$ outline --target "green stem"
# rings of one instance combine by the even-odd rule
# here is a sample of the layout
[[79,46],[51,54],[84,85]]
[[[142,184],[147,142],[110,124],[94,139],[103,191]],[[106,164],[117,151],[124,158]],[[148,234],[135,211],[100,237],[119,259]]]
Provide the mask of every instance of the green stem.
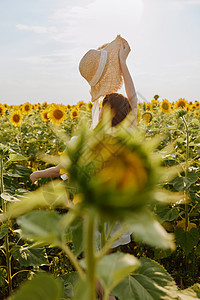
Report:
[[86,214],[85,227],[85,237],[84,235],[85,243],[85,252],[87,267],[87,280],[89,284],[89,290],[90,288],[89,296],[88,300],[95,300],[96,298],[96,266],[95,247],[95,242],[94,238],[95,230],[95,215],[93,211],[89,211],[87,215]]
[[[186,178],[188,174],[189,164],[188,162],[189,158],[189,135],[188,126],[186,120],[184,116],[182,116],[182,119],[184,123],[186,132],[186,161],[185,172],[185,176]],[[189,227],[189,206],[187,202],[187,191],[184,191],[185,199],[185,231],[188,231]]]
[[31,270],[21,270],[12,275],[12,280],[13,278],[14,277],[18,274],[24,272],[31,272]]
[[98,260],[102,258],[111,248],[114,242],[126,231],[126,227],[124,225],[120,230],[113,234],[111,238],[110,236],[110,238],[106,243],[99,253],[97,257]]
[[[8,232],[4,238],[5,243],[5,247],[6,261],[7,269],[8,287],[9,291],[9,295],[11,295],[12,291],[12,282],[11,265],[11,259],[9,247],[9,243]],[[3,158],[1,155],[0,164],[0,176],[1,176],[0,180],[1,184],[1,195],[4,191],[3,178]],[[6,204],[4,199],[2,197],[2,208],[4,213],[6,213]]]
[[109,290],[105,290],[103,297],[103,300],[108,300],[109,298],[109,293],[110,295]]
[[61,247],[63,250],[65,252],[72,263],[77,271],[81,279],[83,279],[85,275],[84,272],[79,263],[78,260],[74,254],[67,245],[62,245]]

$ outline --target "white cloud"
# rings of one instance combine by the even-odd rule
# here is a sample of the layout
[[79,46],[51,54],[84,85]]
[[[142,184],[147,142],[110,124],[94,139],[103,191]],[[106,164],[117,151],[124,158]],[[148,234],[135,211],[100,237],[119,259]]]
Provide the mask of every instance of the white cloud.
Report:
[[20,30],[29,31],[31,31],[38,34],[51,33],[55,33],[56,31],[56,27],[52,26],[47,27],[43,26],[30,26],[22,24],[16,24],[16,28]]
[[17,60],[22,61],[32,64],[37,65],[41,65],[41,64],[45,65],[54,64],[65,64],[69,62],[70,55],[67,53],[51,53],[53,54],[46,55],[30,56],[26,57],[22,57]]
[[178,0],[180,1],[175,0],[177,1],[172,1],[171,4],[173,7],[180,9],[184,9],[188,7],[189,6],[196,5],[200,5],[200,0]]

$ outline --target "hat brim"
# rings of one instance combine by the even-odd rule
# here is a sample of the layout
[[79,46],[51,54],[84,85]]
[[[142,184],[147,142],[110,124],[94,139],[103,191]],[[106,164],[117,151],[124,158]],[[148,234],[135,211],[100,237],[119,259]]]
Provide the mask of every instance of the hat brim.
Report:
[[93,102],[95,101],[102,96],[106,96],[108,94],[115,92],[121,88],[122,84],[122,75],[119,58],[119,50],[121,46],[121,43],[122,39],[120,35],[118,35],[115,40],[105,46],[106,47],[100,48],[107,51],[107,62],[104,70],[100,79],[96,85],[91,87],[91,91],[90,91],[92,103]]

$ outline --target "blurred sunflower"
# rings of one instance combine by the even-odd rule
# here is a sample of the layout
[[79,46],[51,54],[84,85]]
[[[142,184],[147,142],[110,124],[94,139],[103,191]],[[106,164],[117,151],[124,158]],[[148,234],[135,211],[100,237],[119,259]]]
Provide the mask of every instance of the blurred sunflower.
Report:
[[71,110],[70,115],[70,116],[72,120],[76,120],[78,117],[78,112],[76,108],[75,108]]
[[66,106],[68,110],[72,107],[68,104],[67,106]]
[[151,101],[151,105],[152,109],[156,109],[158,105],[157,99],[156,101],[155,99]]
[[41,112],[41,116],[43,121],[46,122],[50,121],[49,120],[49,117],[48,116],[49,110],[45,110]]
[[182,108],[186,108],[188,104],[187,105],[187,101],[183,98],[180,98],[176,103],[175,105],[177,109]]
[[92,110],[93,105],[90,101],[87,105],[87,110],[90,111]]
[[43,108],[46,108],[47,106],[47,102],[45,101],[42,105]]
[[199,116],[199,112],[197,111],[195,111],[195,117],[198,118]]
[[151,121],[153,117],[151,112],[144,112],[142,116],[143,121],[147,124],[149,124]]
[[166,113],[170,113],[171,107],[171,106],[170,102],[166,99],[164,99],[161,104],[161,110]]
[[66,114],[65,110],[62,106],[58,104],[54,104],[49,111],[48,117],[51,122],[56,125],[57,125],[63,122],[66,118]]
[[139,109],[137,111],[137,123],[139,123],[141,119],[141,113]]
[[86,103],[83,101],[79,101],[77,104],[78,109],[82,109],[84,105],[85,107]]
[[5,109],[4,105],[0,104],[0,116],[4,115],[6,108]]
[[20,126],[23,120],[23,117],[21,112],[19,111],[13,111],[13,112],[10,117],[10,122],[13,126],[18,127]]
[[189,104],[186,108],[187,113],[189,113],[191,109],[191,106]]
[[194,104],[190,106],[191,110],[196,110],[196,105]]
[[195,105],[197,109],[198,108],[200,107],[200,103],[197,101],[195,101]]
[[147,111],[152,111],[152,107],[151,104],[147,103],[145,108],[146,108]]
[[23,112],[28,115],[32,109],[32,105],[28,102],[26,103],[22,106],[22,108]]

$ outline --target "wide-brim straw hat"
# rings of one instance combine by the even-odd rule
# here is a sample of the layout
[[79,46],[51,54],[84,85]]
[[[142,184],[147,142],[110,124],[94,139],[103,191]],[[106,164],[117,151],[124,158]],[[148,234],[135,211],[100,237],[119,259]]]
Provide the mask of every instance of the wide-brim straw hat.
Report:
[[82,58],[79,65],[79,70],[82,76],[87,80],[91,87],[91,91],[90,91],[92,103],[98,99],[102,96],[115,92],[121,88],[122,84],[122,75],[119,58],[119,50],[121,46],[122,38],[119,34],[115,40],[101,47],[96,50],[92,49],[87,52]]

